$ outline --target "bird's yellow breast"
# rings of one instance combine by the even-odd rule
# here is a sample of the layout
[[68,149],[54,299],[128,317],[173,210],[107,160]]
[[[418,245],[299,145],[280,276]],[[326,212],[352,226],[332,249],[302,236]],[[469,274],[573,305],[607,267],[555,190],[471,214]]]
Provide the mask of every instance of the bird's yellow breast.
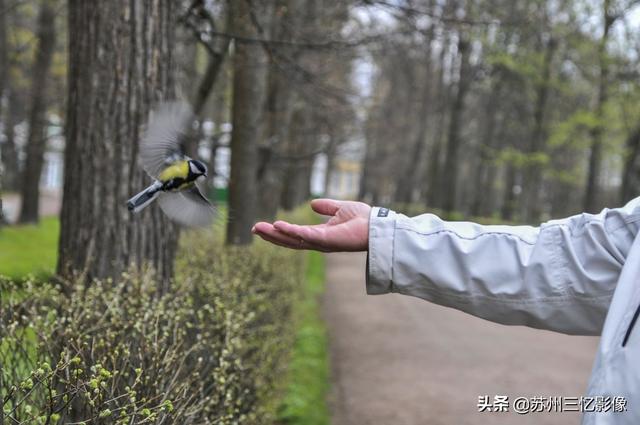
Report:
[[176,178],[180,178],[187,179],[189,172],[189,166],[187,161],[179,161],[164,169],[159,176],[159,181],[165,182]]

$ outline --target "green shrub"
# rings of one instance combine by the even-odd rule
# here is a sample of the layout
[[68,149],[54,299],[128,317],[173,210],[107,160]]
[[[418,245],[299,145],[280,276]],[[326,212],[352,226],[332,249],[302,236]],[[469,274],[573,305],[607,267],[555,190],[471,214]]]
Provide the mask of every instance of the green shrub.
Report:
[[159,294],[152,272],[124,274],[117,282],[94,282],[90,285],[71,285],[63,290],[53,284],[25,282],[15,297],[15,284],[6,280],[0,282],[0,291],[4,299],[0,304],[0,397],[8,423],[165,424],[259,424],[272,422],[278,405],[294,333],[292,306],[301,293],[306,256],[302,253],[284,250],[258,243],[251,247],[230,249],[208,234],[193,234],[184,238],[175,281],[166,293]]

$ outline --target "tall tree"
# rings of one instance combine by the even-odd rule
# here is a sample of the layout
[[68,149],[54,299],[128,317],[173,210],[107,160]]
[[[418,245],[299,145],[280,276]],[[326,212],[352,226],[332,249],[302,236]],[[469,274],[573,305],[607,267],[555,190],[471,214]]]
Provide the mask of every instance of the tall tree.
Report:
[[18,95],[17,90],[11,80],[11,70],[12,62],[9,55],[10,49],[13,47],[9,41],[7,32],[8,24],[12,19],[11,12],[6,0],[0,0],[0,36],[0,118],[3,124],[4,138],[3,142],[0,146],[1,151],[0,155],[2,163],[2,173],[1,178],[4,190],[14,191],[19,189],[19,179],[18,155],[15,140],[15,133],[14,128],[18,121],[19,109],[22,109],[21,103],[21,96]]
[[529,222],[533,222],[538,221],[542,212],[540,198],[542,174],[542,157],[545,153],[546,137],[547,139],[545,118],[548,107],[547,102],[551,85],[552,73],[552,62],[557,43],[552,34],[549,34],[547,39],[544,43],[544,49],[541,75],[537,81],[533,131],[530,137],[528,151],[530,164],[528,164],[525,173],[525,177],[523,181],[525,198],[524,201],[524,219]]
[[44,153],[46,146],[46,122],[47,92],[50,66],[55,46],[56,35],[55,24],[55,11],[51,0],[42,0],[39,11],[37,33],[38,44],[32,77],[31,94],[31,104],[29,114],[29,133],[26,148],[26,159],[21,184],[21,195],[22,203],[19,221],[23,223],[36,223],[39,219],[39,184],[44,158]]
[[[499,146],[499,140],[496,136],[496,128],[500,114],[499,102],[504,90],[503,81],[499,77],[492,80],[490,88],[490,92],[485,101],[482,137],[479,148],[479,162],[477,165],[474,182],[471,183],[474,185],[473,199],[470,212],[472,216],[481,216],[490,214],[494,191],[495,166],[493,163],[495,160],[495,152]],[[494,70],[494,74],[499,73]]]
[[598,89],[595,110],[595,114],[598,121],[591,131],[591,135],[592,141],[591,145],[584,201],[584,210],[590,212],[595,212],[599,207],[599,182],[601,174],[604,126],[604,111],[605,105],[608,99],[609,79],[609,59],[607,49],[611,29],[619,15],[614,14],[613,7],[616,0],[603,0],[603,6],[602,10],[603,22],[602,34],[600,40],[598,48],[598,62],[599,66]]
[[445,70],[445,61],[448,53],[450,41],[448,33],[445,33],[444,39],[441,44],[438,62],[438,68],[436,98],[435,103],[437,107],[436,113],[437,117],[436,126],[433,143],[429,153],[429,157],[426,176],[428,180],[424,183],[427,188],[425,196],[427,207],[440,207],[442,203],[442,195],[444,191],[442,185],[442,157],[447,117],[446,109],[451,97],[451,86],[446,82],[447,77]]
[[89,2],[82,0],[68,0],[69,62],[64,188],[59,249],[58,272],[66,278],[79,273],[87,279],[117,276],[132,264],[139,266],[148,263],[155,268],[161,282],[167,284],[172,275],[177,236],[177,229],[156,206],[149,207],[139,215],[131,215],[124,206],[131,195],[149,183],[149,178],[138,164],[139,141],[150,109],[156,102],[173,96],[174,82],[173,46],[176,11],[173,0],[142,1],[134,0],[114,0],[106,2]]
[[627,137],[625,144],[626,151],[622,176],[622,183],[620,193],[621,202],[624,203],[636,196],[640,193],[640,175],[638,162],[640,155],[640,123]]
[[5,0],[0,0],[0,114],[2,114],[4,96],[7,83],[8,67],[8,54],[7,31],[7,17]]
[[[293,209],[310,198],[312,168],[316,155],[321,152],[328,154],[343,138],[345,127],[344,122],[352,117],[347,98],[351,65],[350,54],[341,49],[315,46],[311,48],[279,49],[276,57],[284,66],[284,91],[278,89],[283,95],[279,97],[280,106],[276,105],[271,116],[277,118],[271,128],[284,135],[288,134],[285,143],[272,150],[277,160],[273,162],[272,169],[280,163],[285,172],[280,175],[280,206],[288,210]],[[286,36],[292,41],[299,40],[327,40],[327,34],[340,34],[349,18],[349,2],[337,0],[322,1],[314,0],[299,1],[296,14],[280,22],[294,31]],[[276,135],[272,140],[282,140],[282,136]],[[272,203],[271,214],[276,210]],[[286,103],[293,103],[288,108]]]
[[[238,36],[235,41],[232,119],[233,127],[231,141],[231,165],[229,187],[229,215],[227,229],[227,244],[244,245],[252,241],[251,229],[256,217],[257,188],[256,173],[258,157],[257,142],[260,137],[267,83],[267,57],[262,43],[251,42],[261,36],[258,21],[269,14],[260,7],[255,6],[259,3],[246,0],[231,1],[232,24],[233,34]],[[260,28],[266,27],[263,20]]]
[[465,100],[470,86],[470,63],[471,45],[464,31],[460,31],[458,35],[459,39],[458,44],[459,68],[457,90],[454,100],[451,106],[449,128],[443,176],[443,181],[446,185],[444,196],[443,207],[445,211],[450,212],[454,211],[456,207],[457,185],[458,172],[460,168],[460,162],[459,155],[462,142],[460,131],[461,125],[462,115],[464,111]]
[[[222,2],[224,7],[220,21],[223,22],[217,22],[213,15],[208,9],[204,0],[195,0],[190,6],[185,17],[183,19],[187,26],[192,30],[198,41],[206,50],[208,59],[206,69],[202,78],[198,86],[194,97],[193,106],[194,111],[197,115],[201,113],[211,93],[221,71],[230,45],[231,37],[207,37],[208,31],[219,31],[218,26],[222,24],[224,32],[227,32],[230,21],[229,4],[228,0]],[[202,31],[200,28],[203,24],[207,30]]]
[[[270,48],[270,64],[268,82],[265,119],[266,123],[265,136],[259,147],[259,161],[257,174],[258,182],[258,203],[257,214],[261,219],[272,220],[276,215],[280,199],[278,195],[282,192],[284,172],[288,164],[283,154],[287,145],[293,114],[296,93],[290,79],[292,71],[290,62],[299,58],[300,49],[293,47],[285,48]],[[284,42],[293,42],[295,34],[299,30],[305,4],[304,0],[277,0],[276,5],[276,12],[272,24],[271,37]]]
[[[5,7],[4,0],[0,0],[0,78],[0,120],[3,116],[4,94],[8,71],[7,42],[6,19]],[[3,188],[4,172],[3,167],[0,165],[0,225],[4,224],[5,218],[3,213],[2,192]],[[0,157],[3,157],[4,153],[4,148],[0,153]]]
[[5,133],[5,139],[2,145],[2,153],[1,151],[3,173],[2,177],[4,190],[15,191],[20,189],[20,182],[18,154],[18,150],[16,145],[15,128],[19,120],[22,107],[20,98],[18,93],[8,83],[6,93],[6,108],[4,112],[4,116],[3,125]]
[[[418,181],[420,164],[423,159],[423,152],[426,146],[426,139],[431,108],[432,76],[433,71],[432,56],[432,45],[436,27],[435,22],[431,21],[424,42],[425,49],[424,54],[425,61],[423,67],[423,73],[422,90],[419,109],[418,124],[412,144],[407,151],[408,155],[406,172],[401,175],[396,190],[396,201],[403,203],[412,203]],[[435,0],[430,0],[428,9],[433,10],[435,5]]]

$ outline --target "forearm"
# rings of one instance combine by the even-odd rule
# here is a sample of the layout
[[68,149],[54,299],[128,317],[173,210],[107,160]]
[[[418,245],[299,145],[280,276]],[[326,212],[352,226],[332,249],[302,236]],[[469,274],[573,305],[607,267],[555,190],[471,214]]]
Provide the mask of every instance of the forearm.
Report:
[[573,334],[599,334],[620,270],[637,229],[638,216],[635,212],[635,205],[629,204],[625,208],[604,211],[598,215],[582,215],[546,223],[539,227],[521,226],[483,226],[473,223],[447,222],[429,214],[413,218],[390,212],[384,217],[379,217],[379,209],[374,207],[370,219],[367,291],[371,294],[394,292],[415,296],[496,322],[511,325],[524,325]]

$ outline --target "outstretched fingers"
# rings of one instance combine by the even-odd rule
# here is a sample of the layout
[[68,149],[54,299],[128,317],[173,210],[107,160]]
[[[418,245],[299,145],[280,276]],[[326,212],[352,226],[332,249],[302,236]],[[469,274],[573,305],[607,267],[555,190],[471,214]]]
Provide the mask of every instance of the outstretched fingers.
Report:
[[281,246],[293,249],[308,249],[324,251],[324,248],[317,246],[309,241],[305,240],[302,238],[289,235],[278,230],[271,223],[260,222],[253,227],[252,232],[267,241],[275,244]]
[[274,228],[280,232],[290,237],[297,239],[301,239],[313,245],[320,247],[325,247],[326,243],[326,237],[325,232],[326,226],[325,224],[313,225],[299,225],[293,224],[283,221],[276,221],[273,225]]

